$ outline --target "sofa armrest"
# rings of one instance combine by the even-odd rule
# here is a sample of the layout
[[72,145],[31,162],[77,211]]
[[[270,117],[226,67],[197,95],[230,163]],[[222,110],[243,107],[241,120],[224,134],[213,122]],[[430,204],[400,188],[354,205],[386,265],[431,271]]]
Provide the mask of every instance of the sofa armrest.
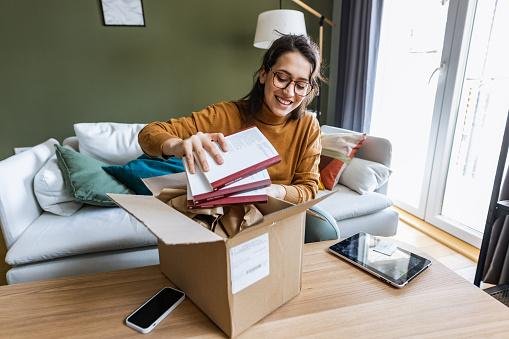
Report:
[[[389,140],[381,137],[371,136],[373,135],[367,135],[366,139],[356,155],[357,158],[363,159],[380,163],[390,168],[391,163],[392,151],[392,146]],[[344,133],[353,132],[353,131],[332,126],[325,125],[321,126],[322,133]],[[387,194],[387,184],[378,189],[377,192]]]
[[389,140],[379,137],[372,136],[368,135],[364,143],[357,153],[356,157],[363,159],[372,161],[384,164],[385,166],[390,167],[391,163],[392,151],[392,146]]
[[21,153],[12,156],[4,160],[0,161],[0,223],[7,248],[9,248],[17,238],[35,219],[41,215],[42,211],[36,199],[33,188],[33,180],[38,171],[55,152],[54,145],[59,143],[54,139],[50,139]]
[[[362,146],[357,153],[356,157],[367,160],[376,162],[381,163],[390,168],[392,153],[392,146],[389,140],[384,138],[368,135],[366,139]],[[352,133],[353,131],[332,126],[325,125],[321,126],[321,131],[324,133]]]

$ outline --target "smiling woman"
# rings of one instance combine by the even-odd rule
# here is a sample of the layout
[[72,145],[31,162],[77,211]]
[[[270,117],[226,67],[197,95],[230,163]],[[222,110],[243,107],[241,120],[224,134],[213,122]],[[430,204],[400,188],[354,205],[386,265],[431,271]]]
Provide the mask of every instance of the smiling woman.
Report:
[[[320,71],[320,59],[317,46],[306,37],[301,35],[284,35],[275,41],[265,54],[260,68],[256,71],[254,84],[250,92],[241,100],[214,104],[187,117],[161,122],[149,123],[139,134],[139,144],[146,154],[156,157],[178,156],[184,157],[191,173],[195,172],[195,166],[206,172],[210,165],[206,161],[206,151],[220,165],[223,161],[218,148],[212,143],[217,142],[223,151],[227,151],[224,135],[229,135],[252,126],[257,127],[270,142],[281,157],[280,162],[267,169],[272,183],[265,193],[270,196],[298,204],[315,198],[318,190],[321,147],[319,123],[314,114],[305,111],[317,91],[317,82]],[[325,218],[308,216],[306,221],[305,242],[335,239],[339,236],[336,223]]]
[[225,136],[251,126],[256,126],[272,144],[282,158],[281,162],[267,169],[272,182],[268,191],[269,195],[295,203],[300,203],[314,198],[318,190],[319,176],[318,166],[321,149],[319,124],[314,115],[306,111],[306,107],[315,95],[320,68],[319,53],[316,45],[303,35],[283,35],[273,43],[264,56],[262,64],[255,74],[255,82],[249,94],[237,101],[217,103],[187,117],[149,124],[139,133],[139,143],[146,154],[156,157],[178,156],[185,157],[192,173],[195,169],[194,155],[203,171],[208,169],[204,153],[208,152],[219,165],[223,160],[212,142],[216,142],[226,151]]

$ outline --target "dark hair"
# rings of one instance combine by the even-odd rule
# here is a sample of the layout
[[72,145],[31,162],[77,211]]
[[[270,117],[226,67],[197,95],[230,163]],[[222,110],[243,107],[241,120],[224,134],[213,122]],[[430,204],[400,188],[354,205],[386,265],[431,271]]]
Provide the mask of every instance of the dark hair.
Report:
[[240,100],[246,100],[242,103],[243,108],[241,111],[243,116],[247,121],[251,121],[254,117],[262,108],[264,96],[264,85],[260,83],[259,76],[261,71],[269,72],[272,67],[277,61],[280,56],[288,52],[298,52],[308,60],[312,66],[312,71],[309,80],[312,86],[312,91],[307,95],[299,106],[290,113],[290,119],[299,119],[304,113],[306,108],[318,92],[318,80],[322,79],[320,72],[320,57],[317,45],[304,35],[294,35],[290,34],[282,36],[273,42],[271,46],[264,55],[261,67],[254,73],[254,84],[250,92]]

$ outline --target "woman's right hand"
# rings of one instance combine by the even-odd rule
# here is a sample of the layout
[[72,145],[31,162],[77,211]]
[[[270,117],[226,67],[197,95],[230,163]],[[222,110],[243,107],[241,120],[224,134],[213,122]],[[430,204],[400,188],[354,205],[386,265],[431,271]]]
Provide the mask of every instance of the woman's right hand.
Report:
[[187,158],[186,159],[190,173],[195,173],[195,160],[193,152],[203,171],[209,171],[209,166],[206,160],[205,152],[208,152],[218,165],[223,163],[223,158],[214,143],[216,141],[224,152],[228,151],[226,141],[224,135],[221,133],[205,133],[199,132],[186,139],[172,138],[165,141],[162,146],[162,151],[163,155],[173,155]]

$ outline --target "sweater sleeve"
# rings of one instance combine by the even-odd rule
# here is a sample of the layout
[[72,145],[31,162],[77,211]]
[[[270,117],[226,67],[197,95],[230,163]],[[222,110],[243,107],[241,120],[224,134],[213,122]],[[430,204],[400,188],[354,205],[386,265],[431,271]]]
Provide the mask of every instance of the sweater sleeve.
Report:
[[228,105],[226,104],[210,105],[202,110],[197,112],[193,112],[191,116],[179,118],[171,119],[165,122],[151,122],[140,131],[138,135],[138,141],[144,153],[153,157],[158,157],[162,156],[162,146],[165,141],[171,138],[176,138],[186,139],[200,131],[205,133],[216,132],[220,131],[214,122],[221,121],[217,115],[223,112]]
[[291,185],[283,185],[286,192],[285,200],[294,203],[301,203],[315,198],[317,191],[318,193],[319,175],[319,166],[321,147],[320,129],[317,120],[313,119],[307,135],[307,142],[301,152],[298,161]]

